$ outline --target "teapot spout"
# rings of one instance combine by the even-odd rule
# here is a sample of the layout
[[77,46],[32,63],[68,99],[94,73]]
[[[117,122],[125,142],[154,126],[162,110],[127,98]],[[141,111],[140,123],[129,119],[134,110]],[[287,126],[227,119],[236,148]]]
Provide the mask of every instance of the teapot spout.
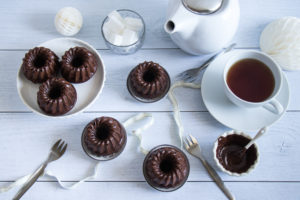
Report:
[[164,27],[165,31],[169,34],[173,34],[175,31],[175,27],[176,29],[175,24],[173,20],[169,20],[165,23]]
[[[173,5],[173,6],[168,15],[167,20],[164,25],[164,29],[167,33],[171,35],[177,32],[180,33],[185,29],[181,26],[185,26],[186,21],[184,20],[185,12],[186,12],[184,8],[182,8],[181,4],[178,0],[178,5]],[[169,1],[172,2],[174,1]]]
[[164,25],[164,30],[170,35],[172,35],[181,38],[181,39],[186,38],[191,34],[193,33],[194,29],[196,26],[198,20],[194,18],[191,20],[186,20],[186,12],[185,8],[179,7],[173,12]]
[[176,18],[172,18],[168,20],[167,20],[164,26],[164,30],[172,37],[176,37],[179,40],[184,40],[190,37],[190,36],[193,32],[195,27],[196,27],[196,20],[187,21],[183,20],[176,20]]

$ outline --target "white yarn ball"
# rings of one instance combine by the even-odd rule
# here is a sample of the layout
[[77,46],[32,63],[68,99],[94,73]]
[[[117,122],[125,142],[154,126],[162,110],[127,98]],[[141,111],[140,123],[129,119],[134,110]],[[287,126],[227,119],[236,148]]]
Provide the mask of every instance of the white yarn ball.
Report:
[[300,70],[300,19],[295,17],[286,17],[281,19],[276,20],[267,25],[263,31],[260,38],[260,47],[262,51],[270,55],[274,60],[278,62],[281,67],[286,70]]
[[71,7],[65,7],[58,11],[58,12],[55,17],[55,26],[57,31],[63,35],[68,36],[72,36],[78,33],[82,26],[83,20],[82,16],[80,12],[80,11],[75,8]]

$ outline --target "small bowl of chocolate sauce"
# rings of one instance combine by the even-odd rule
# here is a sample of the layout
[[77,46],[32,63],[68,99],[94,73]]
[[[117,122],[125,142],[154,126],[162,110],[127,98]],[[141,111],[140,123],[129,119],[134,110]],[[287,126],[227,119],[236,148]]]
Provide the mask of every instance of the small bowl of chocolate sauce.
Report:
[[243,152],[244,147],[250,142],[251,138],[250,136],[242,132],[232,130],[225,133],[218,138],[214,145],[213,151],[214,155],[214,159],[218,167],[227,174],[235,176],[239,176],[247,174],[255,168],[258,163],[259,159],[259,154],[257,145],[253,144],[247,151]]

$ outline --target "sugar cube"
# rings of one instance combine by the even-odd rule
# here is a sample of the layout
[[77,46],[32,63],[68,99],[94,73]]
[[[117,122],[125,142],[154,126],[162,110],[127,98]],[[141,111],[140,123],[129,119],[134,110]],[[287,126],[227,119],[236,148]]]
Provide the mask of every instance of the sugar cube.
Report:
[[124,30],[122,36],[123,36],[122,43],[123,46],[130,45],[134,43],[138,40],[138,37],[136,32],[131,30],[127,28],[125,29]]
[[117,34],[113,33],[109,35],[108,38],[106,38],[110,43],[117,46],[121,46],[122,45],[123,37],[124,36]]
[[137,18],[129,17],[125,17],[124,20],[127,28],[131,29],[131,30],[139,32],[142,29],[143,25],[142,20]]
[[108,16],[109,17],[106,23],[105,23],[108,29],[109,29],[113,32],[118,33],[122,33],[123,29],[125,28],[125,24],[124,20],[117,11],[115,11],[111,12]]
[[110,43],[115,45],[118,46],[127,46],[133,44],[138,41],[138,32],[142,29],[143,25],[142,21],[140,19],[131,17],[127,17],[123,18],[117,11],[113,11],[108,15],[108,19],[103,26],[103,32],[105,37]]
[[111,19],[120,20],[118,21],[123,21],[123,18],[118,11],[115,10],[111,12],[108,14],[108,17]]

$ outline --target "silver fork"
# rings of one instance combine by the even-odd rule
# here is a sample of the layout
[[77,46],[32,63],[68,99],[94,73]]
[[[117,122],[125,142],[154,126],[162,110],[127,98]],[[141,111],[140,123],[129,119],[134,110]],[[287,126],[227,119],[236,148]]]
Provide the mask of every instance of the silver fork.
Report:
[[200,160],[213,180],[215,181],[218,186],[223,192],[227,197],[228,199],[233,200],[234,200],[234,197],[229,191],[224,184],[224,183],[220,177],[217,173],[212,167],[206,160],[203,156],[199,145],[196,139],[191,135],[188,136],[190,137],[186,137],[185,142],[184,140],[186,150],[192,155]]
[[36,170],[33,174],[25,184],[14,197],[13,200],[19,200],[24,194],[36,181],[44,172],[45,169],[49,163],[58,159],[64,154],[67,148],[67,143],[66,143],[60,139],[52,146],[52,147],[49,155],[46,161],[42,164],[40,168]]
[[177,81],[178,80],[182,80],[186,82],[192,82],[196,81],[200,72],[204,69],[214,60],[221,55],[222,55],[232,50],[236,45],[236,43],[234,43],[232,44],[226,48],[222,50],[210,58],[199,67],[186,70],[176,76]]

